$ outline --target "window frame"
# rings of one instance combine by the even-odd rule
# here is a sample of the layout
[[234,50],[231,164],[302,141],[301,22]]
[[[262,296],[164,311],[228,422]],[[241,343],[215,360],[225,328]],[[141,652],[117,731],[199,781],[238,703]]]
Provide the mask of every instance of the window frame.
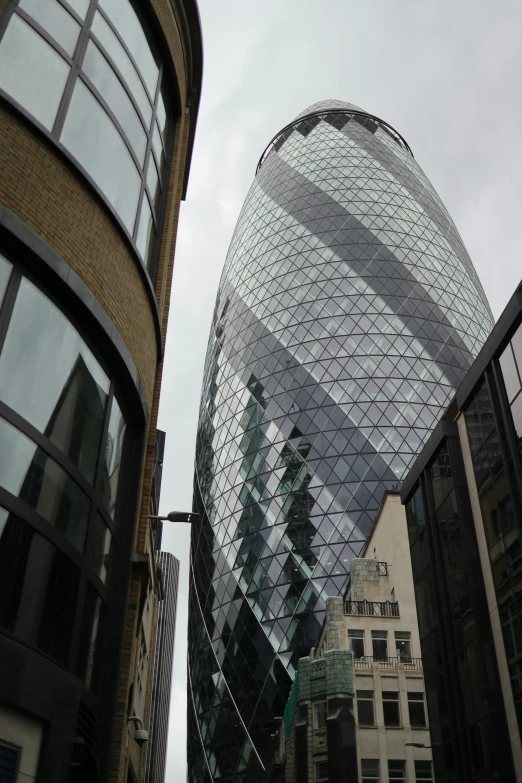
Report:
[[[138,65],[118,31],[100,5],[99,0],[89,0],[90,4],[84,20],[65,0],[56,0],[81,27],[73,56],[69,55],[61,46],[32,16],[19,6],[19,0],[10,0],[0,20],[0,44],[13,16],[18,15],[50,46],[64,59],[70,69],[60,101],[52,129],[48,129],[28,110],[0,86],[0,97],[32,123],[75,168],[79,170],[117,222],[135,256],[142,275],[146,281],[149,294],[155,301],[155,285],[170,175],[175,129],[180,112],[179,106],[172,98],[173,91],[162,90],[168,79],[176,78],[168,56],[163,52],[158,42],[147,36],[158,62],[159,72],[155,95],[151,97]],[[127,228],[119,214],[91,175],[60,140],[63,127],[78,78],[91,92],[116,129],[136,166],[140,181],[139,194],[131,233]],[[94,42],[112,69],[133,105],[145,131],[147,140],[144,162],[139,162],[130,139],[114,113],[94,84],[81,69],[89,40]],[[111,56],[91,30],[96,10],[100,13],[119,41],[133,65],[151,103],[152,117],[148,129],[136,101]],[[153,219],[154,236],[147,249],[145,258],[140,254],[137,243],[142,203],[146,197]],[[167,113],[166,133],[159,132],[164,162],[158,161],[153,142],[154,129],[159,120],[157,113],[160,95]],[[159,195],[155,201],[146,181],[150,158],[154,161],[159,175]],[[152,27],[138,4],[129,0],[143,25],[145,33]]]
[[[407,692],[408,710],[408,717],[410,724],[411,728],[416,728],[423,729],[428,727],[427,719],[427,713],[425,700],[425,696],[424,692]],[[422,704],[423,709],[424,721],[422,724],[412,723],[411,708],[412,703],[414,705]]]
[[[376,725],[375,704],[375,692],[362,689],[360,690],[356,690],[355,694],[355,698],[357,705],[357,722],[360,728],[374,728],[377,724]],[[359,712],[359,701],[364,702],[371,702],[372,708],[372,716],[373,720],[372,723],[361,723]],[[371,696],[359,696],[359,694],[366,694],[371,692]]]
[[[387,728],[399,728],[403,725],[400,704],[400,691],[382,691],[383,718],[384,726]],[[397,705],[398,719],[398,723],[388,723],[386,719],[385,710],[385,703]],[[385,694],[392,694],[392,693],[396,695],[396,698],[391,698],[391,696],[385,696]]]
[[[312,706],[313,714],[313,729],[315,730],[326,729],[327,711],[327,700],[321,700],[313,702]],[[325,721],[321,722],[321,716],[322,716]],[[323,707],[325,708],[323,710],[319,709]]]
[[[364,629],[348,629],[348,646],[349,650],[353,653],[354,660],[358,660],[365,657],[365,634]],[[360,640],[362,643],[362,656],[356,656],[354,651],[351,646],[352,642],[350,641],[353,639]],[[350,634],[354,634],[354,636],[350,636]]]

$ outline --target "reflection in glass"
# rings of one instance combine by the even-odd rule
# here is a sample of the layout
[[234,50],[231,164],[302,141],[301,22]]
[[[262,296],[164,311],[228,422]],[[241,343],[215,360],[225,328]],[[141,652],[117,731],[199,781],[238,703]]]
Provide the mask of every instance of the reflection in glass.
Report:
[[139,160],[143,164],[147,140],[145,131],[134,107],[126,91],[110,65],[95,44],[91,40],[87,48],[82,68],[101,94],[113,112],[129,139]]
[[10,263],[0,254],[0,307],[1,307],[5,293],[9,280],[10,275],[12,268],[12,264]]
[[88,688],[95,689],[94,678],[96,653],[99,648],[101,625],[101,616],[103,609],[103,603],[92,584],[88,581],[80,634],[80,638],[76,668],[76,672]]
[[101,580],[105,583],[110,566],[112,543],[112,537],[110,531],[100,515],[96,514],[92,524],[92,529],[90,534],[87,555]]
[[157,207],[157,198],[159,194],[159,178],[156,166],[154,161],[154,157],[150,154],[148,165],[147,175],[146,179],[152,201],[152,202]]
[[89,481],[93,481],[100,444],[106,402],[109,389],[109,380],[77,331],[62,312],[32,283],[23,277],[0,359],[0,399],[32,424],[77,465]]
[[110,202],[128,230],[132,233],[139,195],[140,185],[140,175],[121,136],[107,114],[87,87],[78,79],[75,88],[60,140],[91,176]]
[[141,111],[147,125],[149,125],[152,115],[152,109],[151,105],[141,81],[132,62],[114,33],[101,14],[97,12],[94,18],[92,28],[93,33],[105,48],[124,78]]
[[41,592],[43,599],[36,643],[38,647],[63,665],[67,666],[72,637],[80,575],[79,570],[65,554],[53,547],[40,536],[35,536],[35,542],[39,540],[45,541],[46,561],[50,563],[46,578],[45,591]]
[[509,400],[510,404],[520,389],[520,381],[511,348],[511,344],[508,345],[502,354],[499,359],[507,395]]
[[140,214],[138,232],[136,239],[136,244],[146,267],[148,263],[154,232],[154,225],[152,212],[146,195],[144,193]]
[[72,635],[79,581],[79,570],[65,555],[23,521],[2,508],[0,512],[0,624],[12,631],[19,637],[30,642],[35,640],[38,647],[63,665],[67,665]]
[[79,35],[80,26],[57,0],[20,0],[19,7],[32,16],[62,47],[69,55],[73,55]]
[[4,90],[45,126],[48,130],[52,129],[69,72],[69,66],[61,56],[29,25],[18,14],[14,14],[0,43],[0,88]]
[[154,99],[159,71],[142,26],[129,0],[101,0],[100,5],[110,19],[135,60],[147,86],[152,99]]
[[19,498],[64,534],[79,551],[83,549],[90,505],[87,497],[79,487],[59,465],[31,440],[4,419],[0,419],[0,441],[2,445],[0,452],[0,486]]
[[23,586],[33,532],[31,528],[4,508],[0,506],[0,625],[14,631],[22,594]]
[[160,172],[163,168],[164,158],[163,148],[161,140],[161,136],[156,121],[154,124],[152,142],[154,151],[156,156],[160,170]]
[[105,450],[105,464],[106,472],[102,481],[101,491],[102,495],[102,500],[109,510],[111,517],[114,517],[116,506],[120,473],[126,429],[126,423],[116,399],[113,399],[109,424],[107,439],[107,444]]
[[166,141],[167,121],[167,115],[166,111],[165,104],[162,93],[162,89],[160,89],[158,96],[156,111],[157,119],[164,141]]

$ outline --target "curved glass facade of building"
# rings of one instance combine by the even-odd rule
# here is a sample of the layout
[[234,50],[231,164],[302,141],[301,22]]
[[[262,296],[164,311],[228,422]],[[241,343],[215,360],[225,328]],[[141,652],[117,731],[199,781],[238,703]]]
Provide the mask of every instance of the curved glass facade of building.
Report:
[[221,280],[206,360],[197,445],[195,495],[203,522],[193,530],[191,602],[189,632],[189,780],[262,780],[270,745],[270,719],[281,715],[298,658],[314,644],[323,621],[325,597],[344,590],[351,560],[360,553],[385,489],[396,487],[415,458],[494,324],[485,295],[457,230],[405,141],[386,123],[349,104],[327,100],[312,106],[273,139],[262,158],[236,227]]

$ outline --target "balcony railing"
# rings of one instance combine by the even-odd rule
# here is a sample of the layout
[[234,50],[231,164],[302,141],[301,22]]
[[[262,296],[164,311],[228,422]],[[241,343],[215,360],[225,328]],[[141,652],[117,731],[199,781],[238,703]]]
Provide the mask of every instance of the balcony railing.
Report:
[[392,602],[388,601],[380,602],[365,601],[345,601],[345,606],[344,611],[346,615],[361,615],[387,617],[399,617],[399,606],[398,602]]
[[422,658],[400,657],[389,657],[382,659],[378,659],[371,656],[365,656],[363,657],[354,659],[354,664],[355,668],[372,668],[373,663],[377,663],[381,669],[396,669],[398,664],[402,664],[406,670],[422,670]]

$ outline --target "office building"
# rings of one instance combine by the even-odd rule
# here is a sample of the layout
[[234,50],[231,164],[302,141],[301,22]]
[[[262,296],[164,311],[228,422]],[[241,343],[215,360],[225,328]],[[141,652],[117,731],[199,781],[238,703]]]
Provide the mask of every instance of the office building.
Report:
[[404,139],[386,122],[343,101],[324,101],[310,107],[275,136],[263,154],[232,239],[218,293],[205,366],[196,457],[195,500],[203,521],[193,533],[189,641],[189,780],[263,780],[270,747],[266,726],[284,708],[299,657],[313,647],[323,625],[326,597],[344,593],[351,559],[359,556],[385,490],[395,488],[415,459],[490,331],[493,322],[483,290],[455,226]]
[[185,196],[199,99],[202,61],[199,20],[195,0],[0,0],[0,661],[0,754],[4,779],[53,783],[142,780],[146,750],[135,741],[140,719],[148,719],[138,700],[135,678],[142,613],[155,611],[153,600],[146,610],[148,592],[159,590],[149,521],[159,392],[179,206]]
[[405,511],[398,493],[387,493],[369,537],[362,558],[352,559],[350,587],[345,597],[329,597],[326,602],[326,620],[316,647],[308,658],[301,658],[277,742],[271,780],[283,783],[357,783],[418,783],[434,781],[431,751],[431,740],[425,701],[425,690]]
[[432,729],[433,755],[437,783],[458,783],[462,781],[516,783],[522,782],[522,636],[521,629],[522,607],[522,466],[521,462],[522,410],[522,288],[518,288],[456,393],[448,409],[404,481],[401,492],[407,513],[428,707]]
[[162,587],[156,628],[153,672],[152,695],[149,724],[149,741],[147,747],[147,754],[145,783],[164,783],[168,736],[172,672],[174,649],[179,573],[179,560],[169,553],[157,550],[155,558],[157,567],[160,571]]

